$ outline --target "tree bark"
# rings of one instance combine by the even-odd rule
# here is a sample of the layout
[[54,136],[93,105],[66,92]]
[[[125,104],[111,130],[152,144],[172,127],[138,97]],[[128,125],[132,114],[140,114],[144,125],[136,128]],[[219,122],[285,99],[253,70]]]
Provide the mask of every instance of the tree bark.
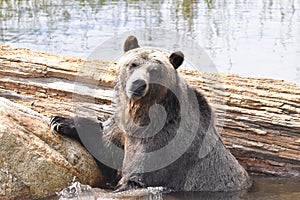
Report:
[[[279,80],[260,78],[250,78],[232,74],[200,73],[195,70],[180,69],[180,73],[187,81],[205,94],[215,110],[218,128],[225,144],[247,170],[253,173],[300,177],[300,89],[298,85]],[[74,108],[80,107],[80,114],[92,116],[102,115],[111,115],[113,111],[112,101],[115,75],[115,63],[95,60],[85,60],[78,58],[65,57],[18,48],[14,48],[2,45],[0,51],[0,95],[15,102],[27,106],[45,116],[57,115],[74,116]]]

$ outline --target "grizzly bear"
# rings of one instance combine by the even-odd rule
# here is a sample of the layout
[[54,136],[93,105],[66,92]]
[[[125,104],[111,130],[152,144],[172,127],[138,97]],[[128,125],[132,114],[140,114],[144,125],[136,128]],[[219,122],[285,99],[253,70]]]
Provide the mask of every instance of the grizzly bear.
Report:
[[[171,53],[158,49],[146,47],[140,47],[135,36],[129,36],[124,45],[124,54],[119,60],[117,66],[117,76],[114,101],[115,109],[114,115],[106,121],[97,125],[89,119],[55,117],[51,117],[51,128],[61,134],[75,138],[85,145],[88,150],[89,143],[81,141],[85,139],[92,141],[101,140],[113,151],[100,156],[108,156],[110,160],[119,159],[114,162],[121,162],[118,174],[108,172],[111,166],[106,163],[99,164],[112,181],[118,179],[117,191],[140,187],[161,186],[176,191],[234,191],[249,188],[251,182],[247,173],[221,141],[220,136],[215,127],[212,110],[203,94],[188,84],[179,74],[176,69],[184,62],[184,54],[179,51]],[[91,143],[92,148],[97,150],[97,145]],[[117,152],[123,152],[121,156],[115,156]],[[95,154],[96,150],[91,153],[98,158]],[[123,151],[115,151],[116,148]]]

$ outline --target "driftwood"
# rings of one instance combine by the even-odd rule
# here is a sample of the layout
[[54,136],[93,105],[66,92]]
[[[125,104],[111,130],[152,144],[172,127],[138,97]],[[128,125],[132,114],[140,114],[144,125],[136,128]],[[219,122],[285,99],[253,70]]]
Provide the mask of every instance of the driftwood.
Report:
[[[216,111],[216,116],[218,120],[217,126],[221,133],[222,139],[226,145],[248,171],[253,173],[300,177],[300,89],[298,85],[279,80],[244,77],[232,74],[209,74],[183,69],[179,72],[193,85],[202,90],[211,102]],[[56,114],[70,116],[74,114],[74,93],[83,98],[90,98],[94,101],[84,105],[87,111],[97,112],[98,114],[111,115],[112,111],[111,101],[113,97],[112,91],[114,84],[115,72],[112,64],[102,61],[84,61],[84,59],[63,57],[44,53],[34,52],[26,49],[14,48],[7,46],[0,46],[0,95],[13,101],[27,106],[45,116],[49,117]],[[73,89],[74,82],[84,84],[86,89],[78,91]],[[90,89],[97,84],[97,90]]]

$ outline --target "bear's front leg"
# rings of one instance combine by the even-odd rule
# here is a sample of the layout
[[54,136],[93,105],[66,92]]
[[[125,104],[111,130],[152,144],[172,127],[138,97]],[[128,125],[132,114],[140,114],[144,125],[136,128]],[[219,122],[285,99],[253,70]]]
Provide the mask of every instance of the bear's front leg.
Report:
[[102,130],[102,124],[100,121],[96,121],[88,118],[75,117],[77,118],[68,118],[57,116],[53,116],[50,120],[50,127],[51,131],[55,131],[60,134],[69,137],[73,138],[80,142],[82,144],[81,140],[79,136],[78,132],[85,136],[90,136],[88,137],[94,136],[95,139],[99,139],[99,135]]

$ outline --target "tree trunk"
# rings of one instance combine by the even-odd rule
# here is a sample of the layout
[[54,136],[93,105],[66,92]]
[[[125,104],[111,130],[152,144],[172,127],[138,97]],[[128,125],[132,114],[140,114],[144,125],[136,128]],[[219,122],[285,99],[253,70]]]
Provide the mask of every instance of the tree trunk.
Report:
[[[252,78],[231,74],[222,74],[200,73],[194,70],[181,69],[180,72],[190,84],[196,87],[205,94],[215,110],[218,128],[225,144],[249,172],[275,175],[300,177],[300,86],[279,80],[259,78]],[[88,62],[78,58],[63,57],[44,53],[34,52],[26,49],[14,48],[7,46],[0,46],[0,95],[15,102],[27,106],[45,116],[57,115],[74,116],[74,107],[81,106],[83,115],[111,115],[113,111],[111,104],[115,76],[114,63],[94,60]],[[86,104],[81,100],[91,100]]]

